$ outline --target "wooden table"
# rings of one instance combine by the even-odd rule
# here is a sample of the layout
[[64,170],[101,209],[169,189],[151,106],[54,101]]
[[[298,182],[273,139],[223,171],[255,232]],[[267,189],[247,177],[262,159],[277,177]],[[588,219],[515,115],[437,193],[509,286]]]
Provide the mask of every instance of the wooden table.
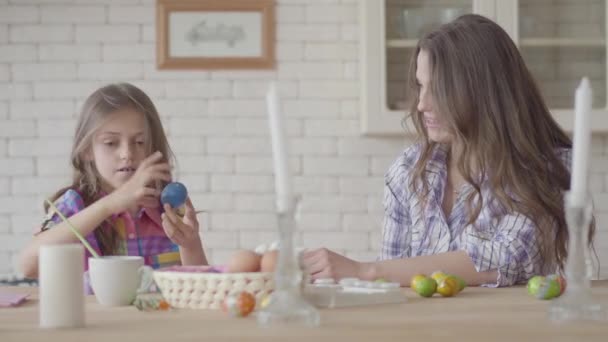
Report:
[[[444,342],[461,341],[576,341],[608,341],[608,322],[580,322],[565,324],[557,324],[548,320],[546,316],[549,301],[536,300],[528,296],[524,287],[494,289],[482,288],[468,288],[457,296],[450,298],[435,297],[428,299],[419,297],[409,289],[403,289],[408,303],[321,310],[321,326],[317,328],[293,327],[265,328],[257,326],[255,317],[232,318],[220,311],[204,310],[174,310],[167,312],[141,312],[133,307],[108,308],[98,305],[93,296],[86,299],[86,328],[55,330],[38,328],[38,313],[37,288],[5,287],[1,290],[31,293],[31,299],[19,308],[0,308],[0,341],[59,341],[63,342],[122,341],[243,341],[337,341],[361,340],[378,342],[387,341],[440,341]],[[608,307],[608,281],[594,282],[593,291],[599,301]]]

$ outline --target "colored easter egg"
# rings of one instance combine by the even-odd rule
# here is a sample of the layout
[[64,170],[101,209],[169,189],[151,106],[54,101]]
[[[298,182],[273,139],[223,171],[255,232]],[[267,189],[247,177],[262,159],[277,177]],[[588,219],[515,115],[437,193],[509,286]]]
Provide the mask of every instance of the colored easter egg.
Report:
[[562,287],[556,276],[549,276],[545,277],[541,276],[535,276],[529,280],[527,285],[528,293],[536,298],[546,300],[558,297],[561,293]]
[[566,280],[563,276],[556,274],[554,274],[547,277],[548,278],[553,279],[558,282],[558,283],[560,286],[560,292],[558,296],[561,296],[566,289],[567,283],[566,285]]
[[271,294],[268,294],[261,298],[259,305],[261,309],[262,309],[266,308],[269,304],[271,300]]
[[422,274],[418,274],[414,276],[413,276],[410,282],[410,286],[413,290],[414,289],[417,287],[418,282],[428,277],[425,276],[427,275]]
[[536,297],[539,292],[539,290],[544,280],[544,276],[535,276],[531,278],[530,278],[527,284],[527,290],[529,295]]
[[417,275],[412,278],[411,285],[412,289],[418,294],[423,297],[431,297],[436,292],[437,288],[437,284],[435,280],[429,277],[422,275]]
[[164,188],[161,193],[161,202],[163,205],[168,203],[172,208],[178,208],[182,206],[185,202],[187,197],[187,189],[182,183],[178,182],[174,182],[167,184]]
[[539,299],[551,299],[555,298],[559,296],[561,291],[561,287],[558,281],[555,279],[546,278],[546,280],[543,285],[540,289],[538,296]]
[[458,285],[459,285],[458,291],[460,292],[465,289],[467,285],[466,283],[463,279],[458,276],[454,275],[449,275],[458,281]]
[[244,291],[238,293],[229,295],[226,297],[222,303],[222,309],[230,315],[234,317],[245,317],[253,311],[255,307],[255,297],[251,293]]
[[436,291],[442,295],[444,297],[449,297],[453,296],[459,292],[460,285],[459,284],[458,280],[452,276],[447,275],[438,285]]
[[431,274],[431,278],[432,278],[437,282],[435,283],[440,284],[443,280],[444,278],[448,276],[447,274],[442,271],[436,271]]

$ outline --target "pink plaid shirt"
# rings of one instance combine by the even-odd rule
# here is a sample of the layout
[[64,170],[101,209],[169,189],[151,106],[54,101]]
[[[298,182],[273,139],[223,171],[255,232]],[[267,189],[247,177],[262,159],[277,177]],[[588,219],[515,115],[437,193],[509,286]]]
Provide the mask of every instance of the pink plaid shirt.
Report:
[[[134,218],[130,213],[126,212],[115,214],[110,217],[96,229],[115,229],[118,234],[115,255],[122,255],[143,256],[146,265],[156,268],[181,264],[181,260],[178,247],[166,235],[162,227],[160,209],[143,208]],[[58,209],[66,218],[72,216],[85,208],[84,201],[77,191],[70,189],[54,202]],[[37,233],[48,229],[62,221],[58,214],[50,209],[45,221],[37,231]],[[93,248],[101,255],[100,245],[92,232],[86,238]],[[85,270],[88,270],[88,259],[91,255],[85,248]]]

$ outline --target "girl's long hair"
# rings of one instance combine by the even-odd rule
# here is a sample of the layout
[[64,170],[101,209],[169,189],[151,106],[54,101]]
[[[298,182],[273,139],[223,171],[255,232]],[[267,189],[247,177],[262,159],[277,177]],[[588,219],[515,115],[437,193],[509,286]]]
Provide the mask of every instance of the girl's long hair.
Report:
[[[436,143],[430,141],[423,122],[423,114],[417,110],[418,89],[416,82],[417,56],[423,50],[428,54],[431,75],[429,85],[433,100],[433,110],[445,124],[453,138],[452,142],[458,151],[455,166],[474,190],[467,195],[468,223],[472,224],[478,217],[483,205],[480,174],[484,176],[501,206],[508,212],[519,212],[534,222],[541,255],[546,265],[556,264],[562,269],[566,258],[568,234],[564,210],[563,192],[570,188],[570,171],[558,155],[559,149],[572,149],[571,140],[552,117],[539,89],[514,43],[500,26],[483,16],[471,14],[462,16],[430,33],[420,40],[411,60],[409,79],[413,103],[409,114],[421,139],[422,149],[421,156],[416,164],[410,186],[411,190],[420,189],[421,200],[426,203],[429,188],[425,180],[425,169]],[[591,244],[595,226],[593,221],[588,239]]]
[[[66,190],[72,189],[78,192],[83,199],[86,207],[98,199],[101,194],[101,178],[93,162],[84,157],[91,152],[93,136],[105,121],[109,115],[119,110],[126,109],[131,109],[144,115],[145,126],[144,128],[147,154],[157,151],[162,152],[164,162],[174,162],[174,157],[163,129],[159,115],[152,101],[142,90],[128,83],[121,83],[107,85],[97,90],[88,97],[81,110],[77,124],[70,158],[73,170],[73,177],[72,184],[56,192],[50,199],[55,202]],[[95,229],[94,234],[104,255],[109,255],[114,253],[116,246],[116,229]],[[44,204],[45,210],[48,210],[48,205]]]

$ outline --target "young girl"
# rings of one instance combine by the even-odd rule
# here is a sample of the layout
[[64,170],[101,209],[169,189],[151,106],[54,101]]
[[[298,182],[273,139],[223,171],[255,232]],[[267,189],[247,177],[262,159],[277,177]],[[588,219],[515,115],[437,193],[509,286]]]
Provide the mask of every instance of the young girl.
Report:
[[[143,255],[146,264],[155,268],[173,264],[198,265],[207,263],[199,233],[199,226],[194,209],[188,198],[185,214],[182,220],[168,204],[161,208],[159,198],[162,187],[171,181],[170,162],[173,156],[156,109],[149,97],[135,86],[128,84],[113,84],[98,89],[85,102],[77,126],[71,157],[74,174],[72,185],[60,190],[53,198],[55,205],[100,255]],[[59,215],[45,205],[48,213],[47,218],[22,253],[22,271],[26,277],[37,278],[39,246],[48,244],[79,242],[68,225],[62,221]],[[87,250],[87,260],[90,255]]]
[[504,286],[524,282],[534,275],[552,273],[563,266],[566,256],[567,230],[564,213],[563,191],[569,189],[571,157],[571,141],[552,117],[516,46],[503,29],[490,20],[478,15],[465,15],[429,34],[419,41],[411,63],[410,76],[414,100],[411,116],[420,138],[419,143],[407,148],[388,170],[385,180],[385,212],[381,261],[360,264],[323,248],[309,252],[304,256],[304,263],[314,278],[333,277],[356,277],[367,279],[385,278],[407,285],[415,274],[429,274],[438,270],[459,275],[471,285]]

